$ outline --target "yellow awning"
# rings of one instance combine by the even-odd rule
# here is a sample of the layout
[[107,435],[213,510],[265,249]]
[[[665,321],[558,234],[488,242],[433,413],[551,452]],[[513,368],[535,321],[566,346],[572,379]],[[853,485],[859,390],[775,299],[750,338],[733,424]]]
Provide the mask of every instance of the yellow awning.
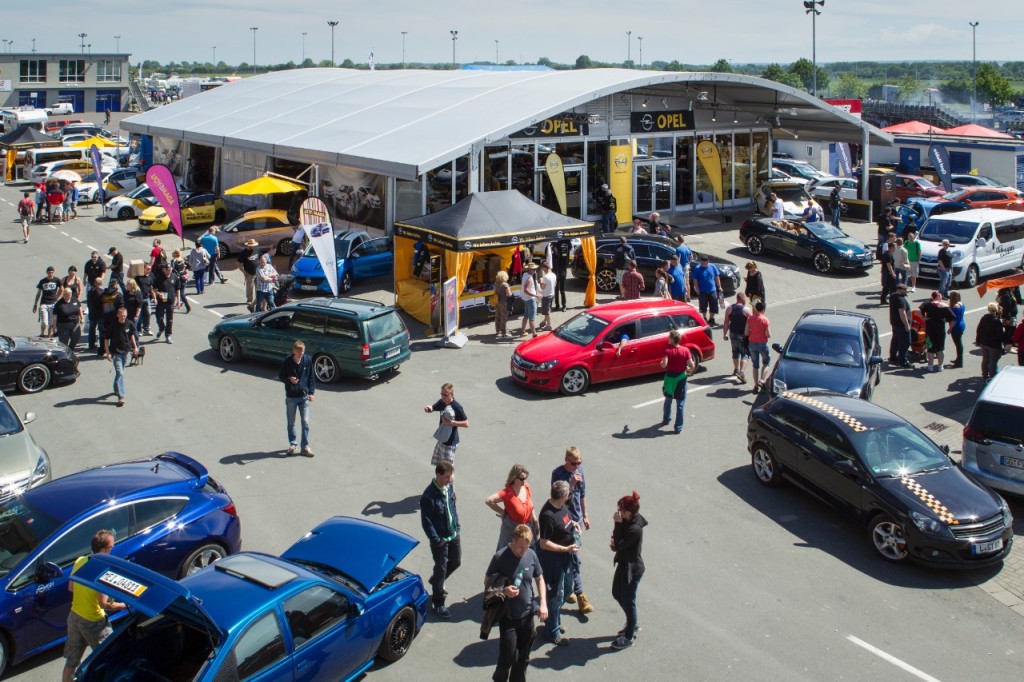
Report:
[[276,177],[270,176],[264,176],[229,189],[224,192],[225,195],[241,195],[245,196],[295,192],[306,189],[303,185]]
[[117,143],[106,138],[98,136],[93,136],[93,137],[77,142],[71,144],[70,146],[77,147],[83,147],[88,148],[94,145],[98,148],[107,148],[116,147]]

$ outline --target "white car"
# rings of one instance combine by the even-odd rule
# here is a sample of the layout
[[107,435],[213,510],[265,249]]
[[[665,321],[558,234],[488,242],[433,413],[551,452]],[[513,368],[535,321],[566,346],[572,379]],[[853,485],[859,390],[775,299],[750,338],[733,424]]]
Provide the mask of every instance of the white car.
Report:
[[48,116],[61,115],[69,115],[75,113],[73,104],[69,102],[61,102],[44,109]]
[[818,169],[808,162],[794,159],[782,159],[774,158],[772,162],[772,167],[782,171],[796,178],[802,178],[808,181],[812,181],[831,177]]
[[773,181],[761,185],[755,193],[756,210],[763,215],[771,215],[771,207],[768,203],[768,198],[774,191],[783,202],[786,217],[800,217],[811,198],[804,186],[798,183]]
[[840,189],[840,196],[842,200],[856,200],[858,197],[858,191],[859,185],[856,179],[833,176],[824,179],[812,182],[805,188],[821,205],[826,206],[832,191],[837,185]]
[[127,220],[139,217],[145,209],[157,204],[149,187],[143,182],[134,189],[122,195],[109,200],[104,204],[104,216],[111,220]]

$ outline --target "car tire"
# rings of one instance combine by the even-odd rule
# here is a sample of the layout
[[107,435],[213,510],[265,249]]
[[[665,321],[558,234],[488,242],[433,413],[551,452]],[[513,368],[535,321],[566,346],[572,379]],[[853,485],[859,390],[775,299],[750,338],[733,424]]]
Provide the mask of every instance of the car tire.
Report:
[[123,207],[118,211],[117,218],[120,220],[127,220],[135,217],[133,209],[129,207]]
[[290,256],[292,252],[293,244],[291,239],[283,239],[277,244],[276,251],[276,255],[283,256]]
[[763,242],[758,236],[749,236],[745,246],[749,253],[756,256],[763,252]]
[[228,334],[221,337],[218,343],[218,353],[222,361],[230,364],[239,362],[242,358],[242,352],[237,338],[232,335]]
[[226,260],[230,254],[227,246],[222,242],[218,242],[218,253],[219,251],[218,260]]
[[27,366],[20,371],[17,378],[17,387],[19,392],[27,394],[36,393],[45,389],[51,383],[52,375],[50,368],[41,363],[34,363]]
[[2,676],[6,670],[9,664],[9,658],[11,649],[8,637],[5,633],[0,633],[0,676]]
[[692,374],[696,374],[702,370],[702,363],[700,353],[694,348],[689,348],[690,353],[694,364],[694,370]]
[[227,556],[228,552],[224,547],[216,543],[211,543],[202,546],[191,552],[179,568],[179,579],[186,577]]
[[758,481],[762,484],[769,487],[776,487],[782,483],[781,472],[776,458],[768,446],[762,443],[756,443],[751,453],[751,463],[753,472]]
[[589,385],[590,377],[586,369],[580,366],[570,368],[564,373],[559,381],[559,388],[561,393],[572,396],[584,394]]
[[226,217],[225,209],[218,209],[215,213],[214,222],[218,224],[223,223]]
[[962,283],[963,288],[972,289],[978,286],[980,279],[980,273],[976,264],[971,264],[968,268],[966,274],[963,284]]
[[822,251],[816,251],[812,257],[812,263],[815,270],[820,273],[825,274],[830,273],[833,268],[833,264],[832,259],[829,255]]
[[908,561],[909,555],[905,531],[902,526],[885,513],[877,514],[871,521],[868,530],[868,536],[876,552],[885,560],[892,563],[902,563]]
[[408,651],[416,634],[416,613],[410,606],[405,606],[397,613],[387,626],[377,653],[380,658],[388,662],[395,662],[402,658]]
[[596,285],[598,290],[604,292],[609,292],[616,291],[618,287],[615,270],[607,268],[598,269],[596,276]]
[[327,384],[332,383],[338,379],[339,369],[337,362],[332,356],[325,354],[318,354],[313,359],[313,370],[317,381]]
[[352,287],[353,281],[352,277],[351,272],[345,272],[339,285],[339,293],[347,293]]

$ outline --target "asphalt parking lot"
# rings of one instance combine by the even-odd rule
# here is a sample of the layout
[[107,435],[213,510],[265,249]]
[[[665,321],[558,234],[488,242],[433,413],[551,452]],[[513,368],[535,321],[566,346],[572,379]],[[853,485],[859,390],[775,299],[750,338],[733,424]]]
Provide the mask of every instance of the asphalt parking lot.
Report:
[[[510,345],[495,343],[491,325],[469,327],[469,344],[461,350],[440,348],[413,322],[413,355],[396,376],[380,382],[346,381],[320,388],[312,410],[314,459],[284,457],[283,394],[274,366],[248,362],[226,367],[208,347],[206,333],[222,316],[245,311],[240,275],[231,271],[228,285],[213,285],[189,315],[176,315],[173,346],[149,340],[146,365],[128,370],[128,404],[118,411],[110,394],[111,370],[106,362],[83,356],[80,379],[70,386],[10,399],[18,411],[39,413],[30,430],[51,455],[56,475],[173,449],[202,460],[233,495],[242,519],[244,549],[277,553],[329,515],[344,514],[377,520],[422,538],[417,500],[433,474],[429,463],[435,418],[422,413],[450,380],[470,419],[456,457],[456,487],[463,534],[464,565],[449,579],[451,622],[428,621],[404,661],[368,672],[366,680],[432,679],[477,680],[491,675],[498,644],[478,639],[483,573],[497,541],[498,521],[482,501],[501,487],[511,464],[527,465],[536,499],[541,500],[567,445],[576,445],[584,455],[592,529],[583,536],[584,588],[597,610],[584,620],[566,606],[569,647],[535,646],[530,679],[612,679],[638,674],[657,680],[679,679],[681,663],[692,680],[1019,679],[1024,666],[1019,645],[1024,585],[1024,549],[1016,548],[1001,568],[966,573],[888,566],[875,557],[862,531],[792,487],[766,490],[753,479],[745,446],[746,417],[757,396],[727,376],[732,366],[717,330],[718,357],[691,381],[683,434],[660,428],[660,381],[656,378],[601,385],[576,398],[534,393],[516,386],[509,377]],[[31,335],[39,329],[30,309],[35,283],[52,263],[59,273],[116,244],[128,258],[144,257],[152,237],[133,232],[132,224],[95,220],[98,208],[85,208],[80,219],[64,226],[36,226],[29,245],[22,245],[14,209],[18,188],[0,187],[0,245],[6,285],[0,289],[5,334]],[[758,261],[766,283],[774,339],[781,342],[804,309],[831,306],[871,313],[887,332],[887,310],[879,306],[877,274],[822,276],[797,263],[767,256]],[[958,452],[960,428],[980,387],[978,355],[970,354],[965,368],[928,376],[920,370],[885,371],[876,398]],[[613,566],[607,544],[615,500],[635,489],[641,494],[641,511],[649,521],[643,550],[648,570],[638,593],[642,632],[635,647],[618,653],[609,646],[624,617],[610,595]],[[707,223],[687,241],[696,248],[742,263],[749,259],[737,238],[739,223]],[[60,674],[59,650],[14,668],[10,680],[53,680]],[[359,284],[351,294],[391,302],[390,281]],[[406,567],[427,576],[432,562],[423,545],[407,557]],[[569,282],[570,312],[555,314],[556,323],[582,309],[582,285]],[[967,291],[969,338],[985,303]],[[854,236],[873,244],[873,225],[844,225]],[[1011,501],[1015,516],[1024,519],[1024,503]],[[914,301],[925,300],[925,288],[919,286]]]

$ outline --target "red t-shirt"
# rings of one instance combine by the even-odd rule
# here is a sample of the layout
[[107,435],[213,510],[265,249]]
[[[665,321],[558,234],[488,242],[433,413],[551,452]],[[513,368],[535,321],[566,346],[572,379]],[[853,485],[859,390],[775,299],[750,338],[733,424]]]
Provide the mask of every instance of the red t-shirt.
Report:
[[748,332],[747,336],[750,343],[768,343],[768,331],[769,321],[766,316],[756,313],[747,319]]
[[505,513],[514,523],[521,524],[530,524],[533,518],[534,506],[532,500],[532,492],[528,483],[524,483],[524,487],[526,492],[526,498],[525,502],[518,497],[512,485],[499,492],[499,498],[503,501]]
[[667,374],[675,375],[686,370],[691,359],[691,354],[687,348],[681,345],[675,346],[671,346],[666,347],[665,356],[668,360],[665,370]]

